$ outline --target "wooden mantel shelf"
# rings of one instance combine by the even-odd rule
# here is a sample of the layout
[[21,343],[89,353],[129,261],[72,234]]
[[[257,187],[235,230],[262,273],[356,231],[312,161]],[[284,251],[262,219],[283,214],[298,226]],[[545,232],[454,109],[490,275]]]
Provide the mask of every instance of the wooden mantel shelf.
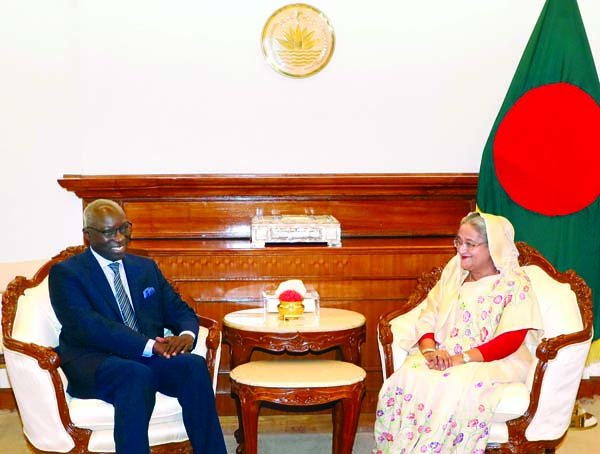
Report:
[[97,198],[109,198],[120,202],[135,226],[133,238],[198,239],[249,239],[251,235],[251,219],[260,209],[263,214],[330,214],[341,222],[343,238],[438,236],[454,235],[458,220],[474,207],[478,176],[474,174],[327,174],[303,175],[113,175],[101,176],[67,175],[58,181],[61,186],[77,195],[86,204]]
[[62,187],[77,194],[81,199],[91,199],[105,197],[109,194],[148,197],[165,196],[176,197],[215,196],[219,197],[236,196],[338,196],[399,196],[404,197],[430,195],[463,195],[472,196],[477,184],[477,174],[254,174],[192,174],[166,175],[67,175],[57,181]]

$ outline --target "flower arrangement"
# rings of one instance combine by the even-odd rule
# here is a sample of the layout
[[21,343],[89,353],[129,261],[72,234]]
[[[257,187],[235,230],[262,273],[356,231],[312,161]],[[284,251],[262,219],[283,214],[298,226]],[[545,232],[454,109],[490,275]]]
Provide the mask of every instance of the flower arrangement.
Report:
[[303,297],[298,291],[294,290],[286,290],[279,295],[279,301],[282,302],[299,302],[303,301]]
[[296,318],[301,316],[304,312],[304,307],[303,302],[304,298],[303,293],[300,293],[299,289],[288,288],[291,287],[297,286],[297,283],[288,280],[286,286],[280,288],[281,292],[278,292],[279,296],[278,297],[279,301],[278,310],[280,320],[285,320],[289,318]]

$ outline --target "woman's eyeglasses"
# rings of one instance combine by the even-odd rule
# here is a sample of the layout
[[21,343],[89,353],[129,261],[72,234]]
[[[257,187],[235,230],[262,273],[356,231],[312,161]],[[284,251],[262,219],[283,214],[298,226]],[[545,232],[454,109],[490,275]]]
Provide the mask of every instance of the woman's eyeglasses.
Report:
[[472,242],[467,240],[468,241],[463,241],[461,238],[457,237],[453,240],[454,247],[459,250],[463,245],[465,246],[467,250],[471,250],[481,245],[485,244],[485,242],[475,243]]

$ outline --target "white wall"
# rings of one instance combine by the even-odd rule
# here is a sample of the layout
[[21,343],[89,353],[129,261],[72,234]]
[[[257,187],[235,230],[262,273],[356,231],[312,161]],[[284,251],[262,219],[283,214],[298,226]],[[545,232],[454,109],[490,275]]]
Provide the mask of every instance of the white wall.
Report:
[[[320,73],[305,79],[290,79],[275,72],[263,58],[260,41],[263,24],[276,9],[291,2],[276,0],[0,0],[0,190],[3,212],[0,228],[0,264],[47,258],[67,245],[81,243],[80,201],[55,183],[64,174],[214,173],[329,172],[477,172],[483,147],[544,0],[324,0],[308,2],[328,15],[336,34],[336,47],[329,65]],[[580,0],[580,7],[597,63],[600,59],[600,1]]]

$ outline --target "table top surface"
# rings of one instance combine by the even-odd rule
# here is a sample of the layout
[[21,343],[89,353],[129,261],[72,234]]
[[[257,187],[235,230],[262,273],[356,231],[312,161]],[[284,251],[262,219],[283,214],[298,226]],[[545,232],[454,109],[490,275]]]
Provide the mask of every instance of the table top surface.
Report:
[[350,310],[321,307],[318,318],[314,313],[306,312],[301,317],[287,320],[280,320],[277,313],[265,313],[263,308],[255,308],[236,311],[225,315],[224,320],[224,326],[246,331],[280,333],[311,332],[329,332],[357,328],[365,325],[366,319],[363,314]]

